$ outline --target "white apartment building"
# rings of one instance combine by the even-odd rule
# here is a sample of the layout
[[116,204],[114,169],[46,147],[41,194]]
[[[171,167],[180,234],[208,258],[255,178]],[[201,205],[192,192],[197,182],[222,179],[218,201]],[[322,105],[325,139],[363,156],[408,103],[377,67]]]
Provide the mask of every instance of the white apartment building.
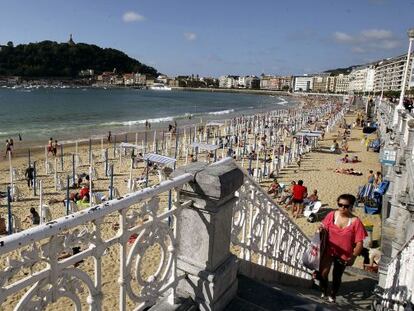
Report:
[[242,88],[246,88],[246,78],[248,77],[244,76],[239,76],[237,80],[237,87]]
[[309,91],[313,89],[313,77],[311,76],[298,76],[294,77],[294,92],[301,92],[301,91],[305,92]]
[[372,92],[374,89],[374,82],[375,70],[372,66],[369,66],[365,67],[360,67],[353,69],[349,75],[349,86],[348,90],[352,92]]
[[349,75],[342,74],[338,74],[340,75],[335,76],[336,81],[334,93],[347,93],[349,88]]
[[[374,90],[379,93],[381,90],[388,91],[401,91],[404,71],[406,63],[407,54],[403,55],[381,61],[377,64],[375,73],[374,82]],[[414,60],[414,52],[411,54],[407,81],[406,88],[414,87],[413,64]]]
[[239,78],[235,76],[231,76],[225,75],[227,76],[220,76],[219,79],[219,88],[233,88],[237,87],[238,79]]

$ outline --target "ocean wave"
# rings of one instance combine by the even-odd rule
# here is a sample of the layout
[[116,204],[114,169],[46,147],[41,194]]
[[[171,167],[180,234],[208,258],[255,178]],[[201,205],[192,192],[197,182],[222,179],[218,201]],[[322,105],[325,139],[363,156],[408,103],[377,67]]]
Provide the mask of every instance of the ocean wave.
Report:
[[288,104],[288,100],[287,102],[284,98],[281,97],[277,97],[282,101],[277,103],[279,105],[284,105]]
[[207,113],[210,115],[219,115],[228,114],[234,112],[234,109],[227,109],[229,110],[224,110],[211,112]]

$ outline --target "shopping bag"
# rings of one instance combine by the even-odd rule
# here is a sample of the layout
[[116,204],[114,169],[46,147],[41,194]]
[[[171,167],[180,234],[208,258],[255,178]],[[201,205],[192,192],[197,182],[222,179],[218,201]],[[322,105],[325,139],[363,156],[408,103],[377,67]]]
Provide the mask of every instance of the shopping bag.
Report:
[[321,251],[320,246],[321,246],[320,233],[316,232],[310,244],[307,249],[303,254],[302,261],[304,266],[309,269],[312,270],[318,271],[319,269],[321,255]]

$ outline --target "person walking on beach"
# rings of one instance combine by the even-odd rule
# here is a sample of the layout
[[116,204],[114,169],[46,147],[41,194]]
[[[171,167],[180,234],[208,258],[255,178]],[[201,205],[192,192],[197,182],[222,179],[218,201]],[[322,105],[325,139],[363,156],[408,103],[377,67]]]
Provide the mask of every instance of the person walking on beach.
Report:
[[107,140],[107,142],[110,143],[112,139],[112,135],[110,130],[108,133]]
[[57,154],[58,145],[58,141],[56,140],[55,140],[52,147],[52,152],[55,157]]
[[6,146],[5,159],[10,151],[11,156],[12,154],[12,152],[9,140],[6,140]]
[[27,181],[28,187],[31,188],[33,184],[34,176],[34,169],[32,165],[28,165],[30,166],[26,169],[25,174],[25,176]]
[[51,136],[48,142],[48,146],[47,148],[48,150],[48,155],[50,152],[53,156],[53,139]]
[[19,141],[22,141],[22,137],[20,133],[18,133]]
[[324,298],[328,293],[328,275],[333,264],[333,272],[331,292],[328,301],[334,303],[341,283],[342,276],[346,266],[352,266],[357,256],[360,255],[363,249],[363,241],[367,233],[360,219],[351,213],[356,200],[355,196],[348,194],[342,194],[337,199],[338,209],[329,213],[322,222],[320,229],[324,230],[328,233],[327,244],[324,252],[322,255],[320,265],[320,285],[322,292],[321,297]]
[[10,147],[13,153],[14,149],[14,142],[12,138],[11,138],[9,142],[10,143]]

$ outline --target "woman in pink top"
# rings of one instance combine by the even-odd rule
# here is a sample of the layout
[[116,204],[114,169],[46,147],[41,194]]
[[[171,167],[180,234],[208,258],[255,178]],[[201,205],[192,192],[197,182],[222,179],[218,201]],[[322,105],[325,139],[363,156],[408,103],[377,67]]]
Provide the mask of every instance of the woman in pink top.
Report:
[[354,262],[356,257],[359,256],[363,248],[363,240],[367,235],[364,227],[360,219],[351,213],[354,204],[356,200],[355,196],[348,194],[342,194],[337,198],[338,209],[329,213],[322,222],[322,226],[328,233],[328,239],[325,251],[320,263],[320,281],[322,292],[322,297],[326,297],[328,285],[328,276],[330,269],[333,263],[333,274],[331,294],[328,298],[330,302],[334,302],[341,283],[342,274],[347,266],[351,266]]

